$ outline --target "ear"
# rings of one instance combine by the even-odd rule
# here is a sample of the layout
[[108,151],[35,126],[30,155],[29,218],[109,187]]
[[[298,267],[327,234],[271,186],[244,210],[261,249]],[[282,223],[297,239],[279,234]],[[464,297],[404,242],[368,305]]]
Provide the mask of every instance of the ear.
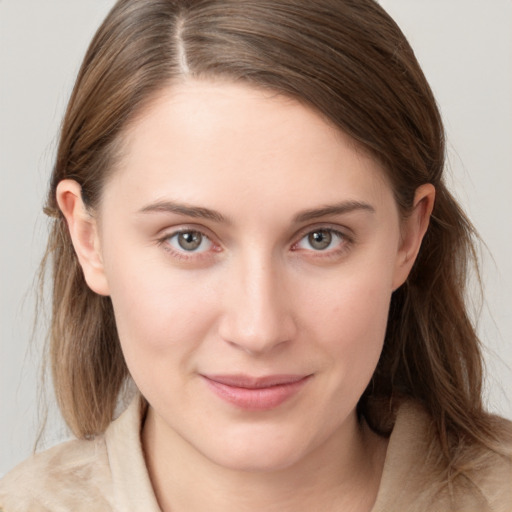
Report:
[[434,205],[435,197],[435,187],[431,184],[423,184],[416,190],[412,210],[408,216],[402,221],[400,247],[398,252],[393,283],[393,290],[399,288],[406,280],[411,270],[419,252],[423,238],[427,230]]
[[101,295],[109,295],[109,290],[102,260],[97,221],[87,210],[82,199],[81,188],[79,184],[73,180],[66,179],[59,182],[56,192],[56,198],[60,209],[65,217],[74,248],[83,271],[85,279],[90,289]]

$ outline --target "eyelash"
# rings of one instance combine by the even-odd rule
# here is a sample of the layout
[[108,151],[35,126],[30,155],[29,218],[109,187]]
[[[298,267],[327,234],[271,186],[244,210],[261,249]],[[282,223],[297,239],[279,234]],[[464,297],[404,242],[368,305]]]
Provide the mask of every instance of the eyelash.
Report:
[[214,252],[220,252],[220,247],[215,244],[210,237],[198,228],[184,228],[165,235],[157,240],[159,246],[160,246],[174,257],[180,260],[200,259],[213,256],[210,251],[187,251],[184,249],[179,249],[172,246],[170,241],[174,238],[182,234],[198,233],[203,239],[201,245],[205,239],[212,245]]
[[[326,226],[319,226],[313,228],[309,227],[307,230],[302,232],[299,239],[291,247],[292,251],[307,251],[311,253],[313,258],[338,258],[351,248],[354,242],[354,238],[341,231],[332,227]],[[319,233],[320,232],[327,232],[332,236],[338,238],[338,242],[334,248],[328,248],[316,250],[314,248],[308,249],[302,249],[299,244],[315,233]]]
[[[299,238],[291,247],[292,252],[305,251],[310,252],[316,258],[332,258],[339,257],[351,247],[354,241],[352,237],[334,228],[326,226],[320,226],[312,229],[311,227],[301,233]],[[196,233],[203,237],[202,244],[205,238],[213,248],[213,252],[221,252],[222,248],[218,245],[206,234],[199,228],[184,228],[165,235],[157,240],[159,246],[161,246],[175,258],[182,260],[200,259],[204,258],[213,257],[212,252],[209,248],[205,251],[188,251],[176,248],[171,245],[170,240],[182,234],[192,233]],[[324,250],[307,249],[300,248],[299,244],[308,237],[318,232],[325,232],[339,239],[337,246],[342,246]]]

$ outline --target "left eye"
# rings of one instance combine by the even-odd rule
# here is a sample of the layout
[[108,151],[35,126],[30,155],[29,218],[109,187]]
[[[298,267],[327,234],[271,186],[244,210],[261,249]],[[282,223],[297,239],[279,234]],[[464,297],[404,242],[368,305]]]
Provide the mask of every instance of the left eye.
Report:
[[336,231],[329,229],[319,229],[306,234],[297,244],[297,248],[318,251],[323,251],[334,248],[342,243],[344,239],[343,235]]
[[176,250],[188,252],[203,252],[209,250],[212,246],[211,240],[202,233],[198,231],[183,231],[174,234],[167,239],[169,244]]

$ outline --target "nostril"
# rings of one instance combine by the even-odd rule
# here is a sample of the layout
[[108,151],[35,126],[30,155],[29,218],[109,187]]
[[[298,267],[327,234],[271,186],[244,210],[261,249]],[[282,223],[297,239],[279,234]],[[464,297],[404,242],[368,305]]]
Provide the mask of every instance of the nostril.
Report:
[[274,311],[273,317],[265,316],[253,313],[251,316],[235,315],[225,315],[219,329],[220,338],[232,346],[247,353],[254,354],[258,354],[267,353],[291,341],[295,335],[295,330],[292,322],[287,313],[283,312]]
[[283,340],[275,342],[266,342],[263,340],[256,340],[251,342],[247,342],[247,340],[239,340],[241,339],[235,341],[231,340],[224,340],[234,348],[242,351],[252,356],[268,354],[268,353],[277,351],[281,347],[288,343],[291,340]]
[[221,302],[222,314],[219,330],[220,337],[232,346],[251,354],[267,353],[289,342],[295,337],[296,329],[292,313],[292,302],[287,287],[282,284],[287,275],[285,269],[279,267],[279,263],[271,259],[272,252],[260,245],[243,253],[231,267],[233,273],[228,285],[224,288]]

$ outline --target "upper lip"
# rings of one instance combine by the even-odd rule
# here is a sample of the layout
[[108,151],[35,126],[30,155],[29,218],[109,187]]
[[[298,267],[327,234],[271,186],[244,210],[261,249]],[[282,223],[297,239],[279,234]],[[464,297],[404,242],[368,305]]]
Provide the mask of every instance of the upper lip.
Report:
[[307,374],[280,374],[257,377],[240,374],[228,375],[222,375],[214,374],[212,375],[203,375],[204,378],[223,385],[234,387],[252,389],[258,389],[281,385],[292,384],[300,381],[310,376]]

